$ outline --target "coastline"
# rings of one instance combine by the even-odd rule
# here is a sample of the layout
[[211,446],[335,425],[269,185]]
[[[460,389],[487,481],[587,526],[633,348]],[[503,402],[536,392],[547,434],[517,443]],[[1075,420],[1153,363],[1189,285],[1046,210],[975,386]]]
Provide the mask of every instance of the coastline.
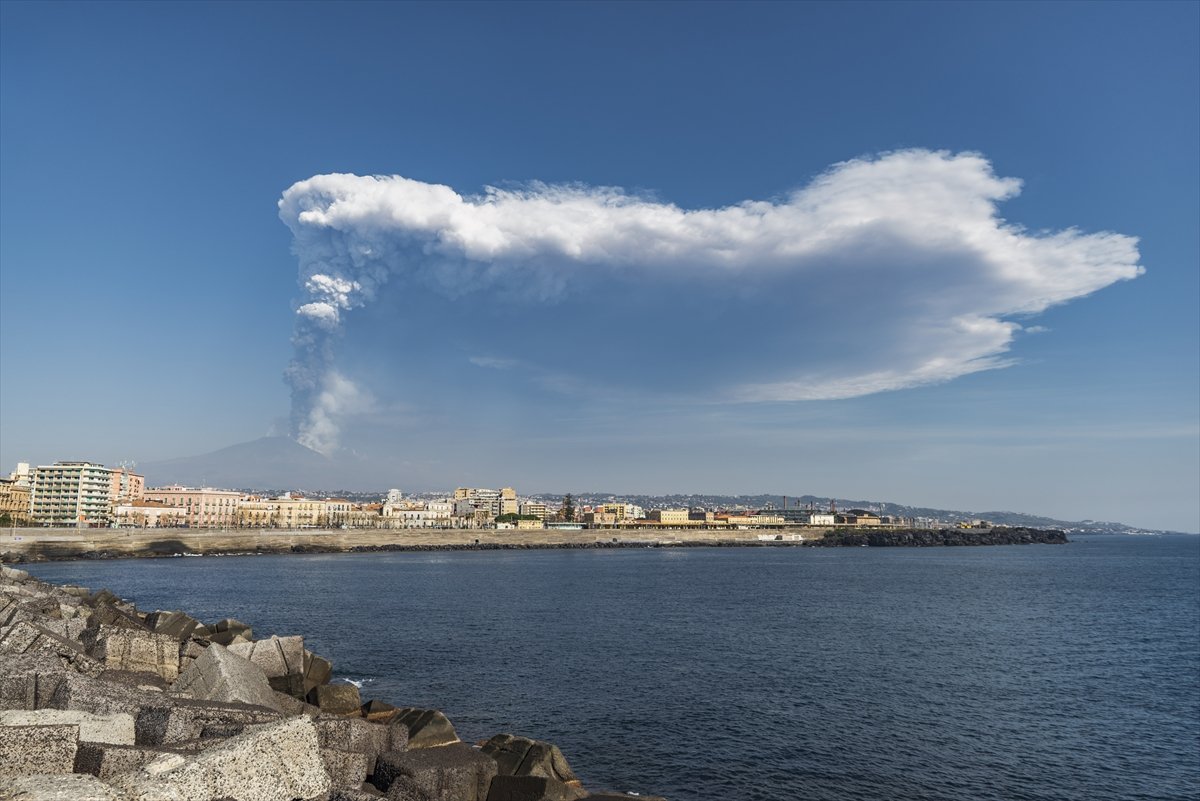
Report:
[[447,551],[556,549],[595,549],[663,547],[949,547],[1027,544],[1065,544],[1069,541],[1062,530],[1019,528],[967,529],[787,529],[780,531],[745,530],[741,531],[660,529],[616,530],[538,530],[524,531],[485,529],[305,530],[77,529],[48,529],[26,528],[0,530],[0,562],[11,563],[89,559],[165,558],[185,556],[309,553],[357,553],[377,551]]
[[473,745],[460,739],[451,721],[438,709],[399,706],[360,697],[357,685],[336,680],[333,662],[306,649],[303,634],[255,639],[250,625],[230,618],[207,624],[179,611],[143,611],[106,590],[46,583],[19,569],[0,567],[0,801],[182,801],[373,801],[384,796],[391,801],[665,801],[657,796],[586,790],[555,744],[503,732]]

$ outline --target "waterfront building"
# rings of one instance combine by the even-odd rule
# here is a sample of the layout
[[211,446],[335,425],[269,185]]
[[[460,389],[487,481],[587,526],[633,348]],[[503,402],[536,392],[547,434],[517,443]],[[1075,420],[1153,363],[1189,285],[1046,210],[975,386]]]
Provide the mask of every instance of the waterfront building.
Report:
[[662,525],[689,525],[689,511],[686,509],[663,509],[661,510],[652,510],[649,514],[649,520]]
[[180,508],[158,501],[140,499],[124,503],[117,504],[114,509],[114,524],[119,527],[156,528],[180,526],[184,524],[184,513]]
[[144,477],[131,471],[126,467],[111,468],[111,478],[112,486],[110,492],[116,503],[130,503],[144,498],[145,482]]
[[545,503],[534,501],[528,501],[519,503],[518,514],[522,516],[529,516],[536,517],[540,520],[545,521],[552,513]]
[[108,525],[112,517],[114,497],[112,493],[113,482],[110,469],[96,463],[68,461],[37,467],[31,472],[30,517],[35,524],[49,526],[76,526],[82,528]]
[[231,527],[239,525],[239,504],[244,497],[243,493],[235,491],[210,488],[192,488],[175,485],[144,490],[144,499],[156,501],[180,510],[183,525],[192,528],[209,528]]
[[6,519],[9,525],[21,525],[29,522],[31,505],[31,487],[27,484],[21,485],[14,479],[0,479],[0,519]]

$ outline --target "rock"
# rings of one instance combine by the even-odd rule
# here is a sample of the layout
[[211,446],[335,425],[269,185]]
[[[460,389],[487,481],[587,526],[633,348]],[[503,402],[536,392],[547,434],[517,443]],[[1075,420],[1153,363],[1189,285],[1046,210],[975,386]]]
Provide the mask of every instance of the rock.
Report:
[[339,715],[356,716],[361,715],[361,701],[359,690],[355,685],[347,684],[324,685],[314,688],[308,695],[308,702],[319,707],[323,713],[330,713]]
[[459,742],[457,734],[452,724],[440,710],[412,708],[401,708],[390,724],[393,731],[403,727],[407,737],[406,741],[408,749],[436,747]]
[[34,725],[30,726],[0,726],[0,780],[4,780],[44,773],[68,773],[72,772],[79,736],[79,727],[75,725]]
[[17,779],[0,790],[0,801],[123,801],[118,792],[94,776],[69,774],[63,775],[54,775],[42,774]]
[[179,611],[155,611],[146,616],[145,623],[154,633],[169,635],[179,642],[185,642],[194,637],[208,637],[210,632],[207,627],[199,621]]
[[18,654],[22,654],[41,651],[59,656],[77,671],[86,675],[98,675],[104,667],[86,654],[81,644],[64,638],[30,622],[19,621],[0,631],[0,651]]
[[106,668],[125,671],[154,673],[167,682],[174,682],[179,676],[179,642],[171,635],[104,624],[94,627],[89,625],[83,641],[90,655],[102,663]]
[[279,637],[273,636],[267,639],[250,642],[237,642],[228,646],[229,651],[247,659],[260,667],[265,674],[272,689],[302,699],[306,696],[303,637],[297,636]]
[[136,744],[150,746],[170,745],[174,747],[182,743],[217,737],[227,737],[239,734],[253,726],[273,723],[282,719],[277,711],[258,706],[238,703],[225,703],[166,696],[139,709],[136,720]]
[[226,618],[209,627],[209,639],[213,642],[225,646],[229,645],[236,640],[249,641],[253,639],[253,633],[251,627],[246,624],[231,618]]
[[462,742],[455,744],[402,752],[387,752],[379,757],[371,782],[380,790],[389,790],[400,777],[408,777],[430,801],[486,801],[489,786],[497,770],[495,760]]
[[265,675],[261,669],[245,658],[230,653],[223,647],[214,643],[181,674],[171,688],[173,692],[183,693],[200,700],[247,703],[280,711]]
[[122,674],[115,674],[110,681],[71,673],[65,673],[54,687],[48,698],[39,685],[38,692],[38,707],[82,711],[100,715],[126,712],[133,714],[142,707],[163,703],[163,694],[120,680],[126,677]]
[[135,742],[135,720],[133,715],[128,713],[117,713],[106,715],[98,715],[86,712],[54,709],[40,709],[35,711],[17,710],[0,712],[0,727],[19,726],[54,726],[73,725],[78,728],[78,739],[88,741],[116,744],[131,745]]
[[42,619],[39,624],[45,629],[67,640],[79,641],[86,630],[88,620],[81,618],[67,618],[65,619]]
[[364,784],[357,788],[334,788],[330,795],[330,801],[378,801],[385,796],[372,786],[368,784]]
[[314,801],[325,796],[332,786],[319,752],[316,731],[310,719],[299,717],[254,728],[196,755],[166,754],[145,765],[135,772],[113,778],[113,784],[133,801],[150,801],[175,792],[180,798],[189,800],[234,798],[240,801]]

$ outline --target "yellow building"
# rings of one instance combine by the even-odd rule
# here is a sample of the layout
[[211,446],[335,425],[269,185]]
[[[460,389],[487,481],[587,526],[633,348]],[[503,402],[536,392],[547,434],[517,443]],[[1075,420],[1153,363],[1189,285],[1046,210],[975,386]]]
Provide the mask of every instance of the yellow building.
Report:
[[0,479],[0,518],[7,519],[9,525],[19,525],[28,523],[30,519],[30,508],[31,488],[26,485],[21,485],[17,481],[8,479]]

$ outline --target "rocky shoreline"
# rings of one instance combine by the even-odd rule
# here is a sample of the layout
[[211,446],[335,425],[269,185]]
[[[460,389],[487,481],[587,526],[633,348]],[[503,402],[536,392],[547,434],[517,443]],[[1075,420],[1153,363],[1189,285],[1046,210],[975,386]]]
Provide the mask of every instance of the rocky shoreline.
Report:
[[740,538],[719,532],[684,532],[661,530],[621,532],[587,531],[591,539],[583,539],[580,532],[557,537],[457,531],[414,534],[405,532],[343,534],[338,532],[279,533],[258,531],[233,533],[215,532],[157,533],[143,530],[137,539],[118,533],[80,534],[73,537],[41,537],[39,529],[28,530],[23,538],[0,538],[0,563],[15,564],[47,561],[194,556],[235,556],[239,555],[517,550],[573,550],[642,548],[745,547],[911,547],[1037,544],[1067,544],[1066,534],[1060,530],[1013,527],[985,529],[832,529],[822,532],[742,532]]
[[651,796],[586,791],[554,744],[504,733],[474,745],[461,742],[451,722],[438,710],[395,706],[378,700],[363,700],[354,684],[335,682],[332,662],[305,649],[302,635],[256,639],[250,626],[228,618],[208,625],[179,611],[141,611],[108,591],[42,583],[21,570],[0,566],[0,801],[376,801],[382,797],[394,801],[664,801]]

